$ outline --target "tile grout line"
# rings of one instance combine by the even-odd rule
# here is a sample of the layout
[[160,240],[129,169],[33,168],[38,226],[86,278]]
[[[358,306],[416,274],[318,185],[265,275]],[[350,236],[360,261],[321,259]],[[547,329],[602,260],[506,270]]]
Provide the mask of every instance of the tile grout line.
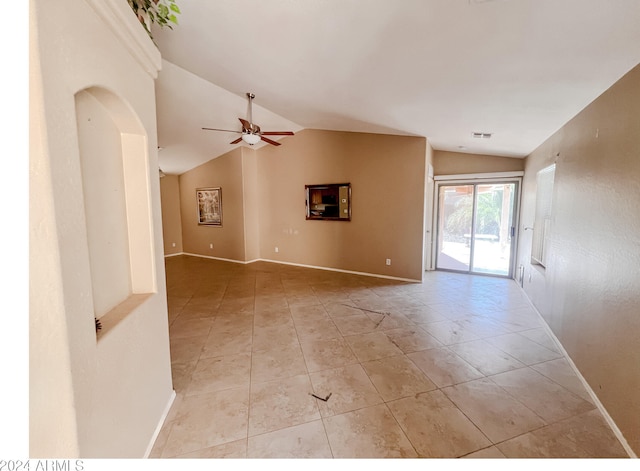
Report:
[[254,277],[253,304],[253,316],[251,328],[251,345],[249,349],[249,355],[250,359],[249,364],[249,386],[247,406],[247,419],[246,432],[245,453],[245,457],[249,458],[249,429],[252,403],[251,399],[251,395],[253,387],[252,370],[253,372],[253,345],[255,330],[255,320],[256,298],[256,291],[257,277]]
[[[570,417],[566,417],[560,420],[557,420],[553,422],[548,422],[538,415],[519,399],[511,393],[494,381],[493,377],[500,374],[505,373],[512,371],[522,370],[523,368],[527,368],[531,371],[541,375],[548,379],[548,380],[562,388],[563,391],[569,392],[572,396],[579,397],[578,395],[569,390],[561,384],[544,374],[536,370],[534,366],[546,363],[557,360],[563,359],[570,362],[570,358],[566,354],[561,352],[560,357],[552,359],[537,362],[529,364],[523,364],[523,366],[514,370],[506,370],[505,372],[501,372],[490,374],[486,374],[483,372],[478,370],[482,375],[482,377],[487,379],[498,388],[504,391],[508,396],[512,398],[519,403],[523,405],[526,409],[531,411],[534,415],[540,418],[544,424],[540,426],[533,429],[497,443],[493,443],[471,419],[454,403],[453,403],[457,410],[471,422],[489,441],[489,442],[493,444],[462,456],[466,456],[481,450],[487,449],[494,445],[499,451],[498,445],[521,436],[546,428],[563,421],[572,419],[581,415],[590,413],[593,409],[585,412],[572,414]],[[256,292],[256,285],[258,281],[259,276],[256,276],[256,274],[261,275],[265,273],[267,278],[272,275],[276,273],[268,272],[257,271],[253,273],[254,290],[253,297],[253,322],[251,328],[252,347],[249,352],[251,361],[250,360],[249,375],[249,397],[247,413],[247,439],[245,443],[245,454],[248,454],[248,448],[249,422],[251,407],[251,393],[254,383],[251,378],[251,374],[253,365],[252,358],[253,360],[253,344],[254,336],[256,331],[255,316],[257,305],[258,298]],[[354,355],[356,359],[357,363],[364,371],[369,381],[373,386],[374,389],[378,394],[387,408],[389,410],[388,404],[389,402],[385,401],[380,395],[378,388],[373,382],[371,378],[364,367],[362,366],[363,362],[358,359],[353,350],[350,344],[346,343],[349,349]],[[311,381],[309,369],[307,364],[307,360],[301,347],[300,335],[295,321],[293,321],[293,324],[300,349],[305,367],[307,376]],[[520,337],[525,338],[534,344],[538,345],[550,351],[550,349],[535,340],[529,338],[525,335],[524,335],[519,332],[531,330],[539,328],[540,327],[530,327],[521,331],[510,332],[506,335],[515,333],[520,335]],[[326,418],[320,414],[320,418],[323,422],[323,427],[326,439],[330,449],[333,457],[333,450],[330,443],[326,426],[325,421]],[[450,385],[439,387],[432,382],[436,388],[432,391],[438,390],[441,391],[444,389],[462,384],[471,382],[477,379],[473,379]],[[179,318],[181,314],[184,314],[184,308],[191,300],[195,298],[196,292],[192,292],[191,296],[189,297],[187,302],[182,306],[179,314],[175,316],[174,321]],[[468,363],[465,359],[461,357],[455,351],[451,349],[451,345],[447,345],[443,347],[457,357],[460,357],[462,361]],[[361,287],[364,289],[369,289],[373,291],[378,297],[384,298],[384,296],[380,296],[375,290],[375,287],[370,286],[366,285]],[[344,342],[345,337],[338,328],[338,333],[339,337],[335,337],[340,339]],[[277,275],[282,285],[283,272],[278,272]],[[293,319],[291,315],[291,306],[288,298],[287,300],[287,304],[289,307],[289,315]],[[407,354],[402,351],[402,356],[408,359],[414,364],[412,359],[408,358]],[[421,372],[424,376],[430,379],[428,375],[419,367],[417,367]],[[389,340],[390,338],[386,333],[386,331],[376,330],[368,333],[382,331]],[[337,328],[335,321],[330,315],[329,317],[332,321],[333,325]],[[354,411],[364,409],[371,406],[364,406],[357,409],[354,409]],[[208,336],[213,330],[213,323],[210,326]],[[225,292],[227,292],[229,287],[229,283],[228,281],[225,287]],[[327,309],[325,303],[321,302],[321,304],[327,313]],[[196,362],[196,365],[202,354],[202,348]],[[588,455],[588,452],[576,444],[576,445],[580,450],[585,451]],[[214,320],[218,317],[216,312],[211,320]],[[428,349],[418,350],[417,352],[430,350],[433,348],[426,348]],[[398,420],[392,412],[391,412],[394,419],[397,424]],[[382,358],[382,359],[397,356],[395,355],[390,355]],[[579,377],[574,368],[572,368],[578,377],[581,381],[584,379]],[[417,452],[413,444],[409,439],[409,442],[416,452]],[[408,437],[401,426],[400,428],[405,435],[408,440]],[[501,351],[505,351],[494,345],[492,346]],[[333,417],[342,414],[336,414],[327,417]],[[445,395],[449,401],[453,402],[449,397]],[[606,422],[606,416],[600,418],[605,418],[605,422],[609,425],[607,420]],[[330,370],[334,368],[329,368],[320,371]],[[366,298],[361,298],[361,301],[366,301]],[[359,287],[354,287],[354,289],[362,289]],[[505,352],[505,354],[510,356],[509,352]],[[553,342],[554,338],[552,335],[551,339]],[[602,414],[600,415],[603,416],[602,411],[598,411]],[[162,448],[165,448],[166,444],[164,444]],[[471,340],[468,341],[463,343],[471,342]],[[163,450],[159,450],[161,454]],[[190,374],[193,375],[193,370]],[[429,332],[426,333],[430,336]],[[360,309],[357,306],[356,309]],[[483,339],[486,337],[480,337]],[[485,338],[491,338],[490,336]],[[308,421],[303,423],[309,423]],[[170,435],[170,430],[168,432]],[[545,324],[542,325],[545,327]],[[458,345],[459,343],[454,344]],[[561,436],[565,436],[564,434]],[[627,451],[625,448],[625,452]]]
[[[304,350],[302,348],[302,344],[296,323],[291,311],[291,306],[288,299],[285,295],[287,302],[289,314],[292,320],[296,334],[296,338],[298,339],[298,343],[305,366],[307,377],[312,390],[315,393],[313,384],[307,363],[307,360],[304,354]],[[334,460],[335,456],[334,451],[330,441],[325,422],[319,407],[318,406],[317,401],[314,401],[314,405],[319,416],[322,424],[324,433],[331,456]],[[325,311],[324,305],[320,304]]]

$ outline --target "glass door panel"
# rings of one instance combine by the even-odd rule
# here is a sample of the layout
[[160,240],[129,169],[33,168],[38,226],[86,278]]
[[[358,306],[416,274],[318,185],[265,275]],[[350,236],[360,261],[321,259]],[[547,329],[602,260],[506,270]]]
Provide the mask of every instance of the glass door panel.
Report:
[[440,269],[462,271],[469,271],[471,266],[471,230],[473,222],[474,185],[443,185],[439,187],[438,233],[436,267]]
[[452,184],[438,184],[438,216],[436,262],[436,269],[512,277],[512,262],[515,246],[515,229],[517,217],[518,182],[495,181],[486,183]]
[[509,276],[511,267],[512,242],[515,226],[513,222],[516,187],[515,183],[501,183],[497,184],[476,184],[474,229],[471,272],[505,276]]

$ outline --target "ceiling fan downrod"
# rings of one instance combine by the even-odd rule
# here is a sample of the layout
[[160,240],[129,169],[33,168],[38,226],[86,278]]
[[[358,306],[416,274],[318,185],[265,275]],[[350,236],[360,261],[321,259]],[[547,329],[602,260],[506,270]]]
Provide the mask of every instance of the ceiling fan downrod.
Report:
[[255,97],[255,94],[251,93],[252,92],[247,92],[246,95],[248,97],[249,103],[249,110],[248,115],[251,131],[253,134],[253,130],[252,109],[252,101]]

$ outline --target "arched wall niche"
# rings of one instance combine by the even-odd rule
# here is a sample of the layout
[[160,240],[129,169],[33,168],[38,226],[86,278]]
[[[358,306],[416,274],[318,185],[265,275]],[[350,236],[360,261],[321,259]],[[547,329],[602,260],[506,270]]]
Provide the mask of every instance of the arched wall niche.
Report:
[[116,94],[102,87],[90,87],[75,93],[75,103],[79,150],[82,178],[82,189],[91,277],[94,315],[103,324],[97,339],[107,333],[151,294],[157,292],[152,227],[148,145],[147,134],[140,120],[130,106]]

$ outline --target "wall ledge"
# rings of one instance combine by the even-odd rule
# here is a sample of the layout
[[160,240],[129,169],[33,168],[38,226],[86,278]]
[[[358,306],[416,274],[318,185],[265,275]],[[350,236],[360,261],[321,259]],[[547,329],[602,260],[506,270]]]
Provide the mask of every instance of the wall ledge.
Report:
[[162,65],[160,52],[144,29],[127,3],[123,0],[84,0],[90,5],[109,27],[122,44],[140,64],[145,71],[155,80]]
[[149,299],[155,294],[153,293],[143,293],[135,294],[130,294],[126,299],[125,299],[98,319],[101,325],[101,329],[96,332],[96,341],[98,342],[106,336],[113,332],[115,328],[119,326],[128,316],[132,314]]

